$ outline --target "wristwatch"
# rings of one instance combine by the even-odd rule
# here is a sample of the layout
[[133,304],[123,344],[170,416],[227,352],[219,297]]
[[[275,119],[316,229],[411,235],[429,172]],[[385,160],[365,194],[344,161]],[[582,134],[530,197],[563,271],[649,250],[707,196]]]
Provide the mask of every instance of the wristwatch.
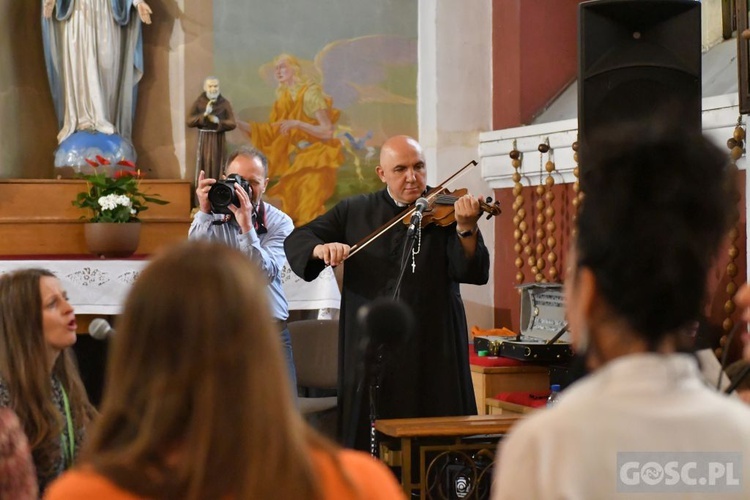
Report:
[[478,230],[478,226],[474,226],[472,229],[464,231],[459,231],[456,227],[457,235],[461,238],[466,238],[471,236],[475,234]]

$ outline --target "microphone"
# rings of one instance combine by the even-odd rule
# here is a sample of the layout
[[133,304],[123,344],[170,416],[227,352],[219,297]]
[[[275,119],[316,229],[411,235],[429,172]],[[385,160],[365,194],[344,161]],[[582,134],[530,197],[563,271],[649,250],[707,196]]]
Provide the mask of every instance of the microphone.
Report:
[[378,368],[377,364],[381,362],[384,351],[392,351],[400,345],[405,343],[413,333],[416,322],[413,314],[409,307],[402,303],[389,298],[379,298],[361,307],[357,314],[358,321],[364,333],[360,347],[365,353],[365,364],[371,368]]
[[429,201],[425,197],[421,197],[415,201],[415,210],[412,215],[409,226],[407,232],[407,236],[412,236],[420,224],[421,218],[421,214],[426,210],[429,205]]
[[404,304],[388,298],[379,298],[361,307],[357,312],[357,321],[363,333],[358,347],[364,354],[364,363],[360,363],[357,369],[358,384],[349,407],[349,412],[343,414],[350,419],[344,425],[350,427],[350,435],[354,436],[356,432],[352,427],[362,420],[359,411],[362,406],[364,385],[368,386],[369,428],[370,452],[372,456],[378,457],[377,440],[373,422],[384,415],[388,417],[392,410],[383,412],[382,403],[380,396],[384,373],[388,371],[388,365],[392,363],[394,357],[400,357],[399,348],[403,351],[405,342],[413,333],[416,322],[412,311]]
[[115,335],[115,331],[105,319],[101,318],[95,318],[89,325],[88,332],[93,339],[100,340],[104,340],[114,335]]

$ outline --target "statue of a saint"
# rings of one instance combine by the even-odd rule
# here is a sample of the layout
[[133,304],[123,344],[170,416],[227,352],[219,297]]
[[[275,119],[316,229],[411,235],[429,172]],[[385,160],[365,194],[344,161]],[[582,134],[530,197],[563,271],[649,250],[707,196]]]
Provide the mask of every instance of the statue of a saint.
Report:
[[199,138],[196,163],[196,180],[201,170],[205,171],[206,177],[218,179],[223,171],[226,154],[225,132],[233,130],[236,126],[235,119],[230,102],[220,94],[220,82],[216,77],[210,76],[204,80],[204,91],[196,100],[192,106],[187,119],[187,126],[199,128]]

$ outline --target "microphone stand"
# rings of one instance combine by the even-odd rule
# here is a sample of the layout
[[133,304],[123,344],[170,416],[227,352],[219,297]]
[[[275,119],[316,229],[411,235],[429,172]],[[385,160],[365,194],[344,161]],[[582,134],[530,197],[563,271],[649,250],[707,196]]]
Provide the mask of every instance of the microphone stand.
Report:
[[377,447],[378,445],[375,426],[375,421],[379,418],[378,407],[380,391],[382,380],[383,354],[383,345],[381,344],[377,349],[374,362],[371,367],[369,377],[369,412],[370,434],[370,452],[373,457],[378,458],[379,454]]
[[384,354],[384,345],[380,343],[372,355],[367,353],[372,347],[364,347],[364,362],[358,370],[360,374],[353,396],[342,412],[342,422],[340,426],[342,437],[350,437],[341,441],[345,447],[356,448],[356,432],[362,411],[362,402],[365,382],[368,386],[368,424],[369,430],[370,452],[373,457],[378,458],[376,434],[374,423],[379,416],[377,409],[381,383],[382,383],[382,369]]
[[410,256],[415,244],[417,230],[412,233],[407,235],[404,246],[398,279],[394,288],[394,292],[392,297],[394,300],[398,300],[402,281],[408,262]]
[[[350,448],[355,448],[357,431],[361,413],[365,379],[369,377],[369,372],[366,367],[368,360],[369,338],[361,339],[357,349],[365,361],[357,366],[355,372],[355,379],[349,387],[355,387],[351,397],[347,399],[342,407],[338,428],[343,446]],[[344,394],[350,393],[345,387]]]

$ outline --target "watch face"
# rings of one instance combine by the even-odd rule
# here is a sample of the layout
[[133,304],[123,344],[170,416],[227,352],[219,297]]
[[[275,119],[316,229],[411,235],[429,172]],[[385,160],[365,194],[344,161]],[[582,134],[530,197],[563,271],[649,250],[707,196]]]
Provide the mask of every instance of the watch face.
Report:
[[476,229],[477,228],[465,231],[457,231],[459,237],[464,238],[468,237],[474,234],[476,230]]

